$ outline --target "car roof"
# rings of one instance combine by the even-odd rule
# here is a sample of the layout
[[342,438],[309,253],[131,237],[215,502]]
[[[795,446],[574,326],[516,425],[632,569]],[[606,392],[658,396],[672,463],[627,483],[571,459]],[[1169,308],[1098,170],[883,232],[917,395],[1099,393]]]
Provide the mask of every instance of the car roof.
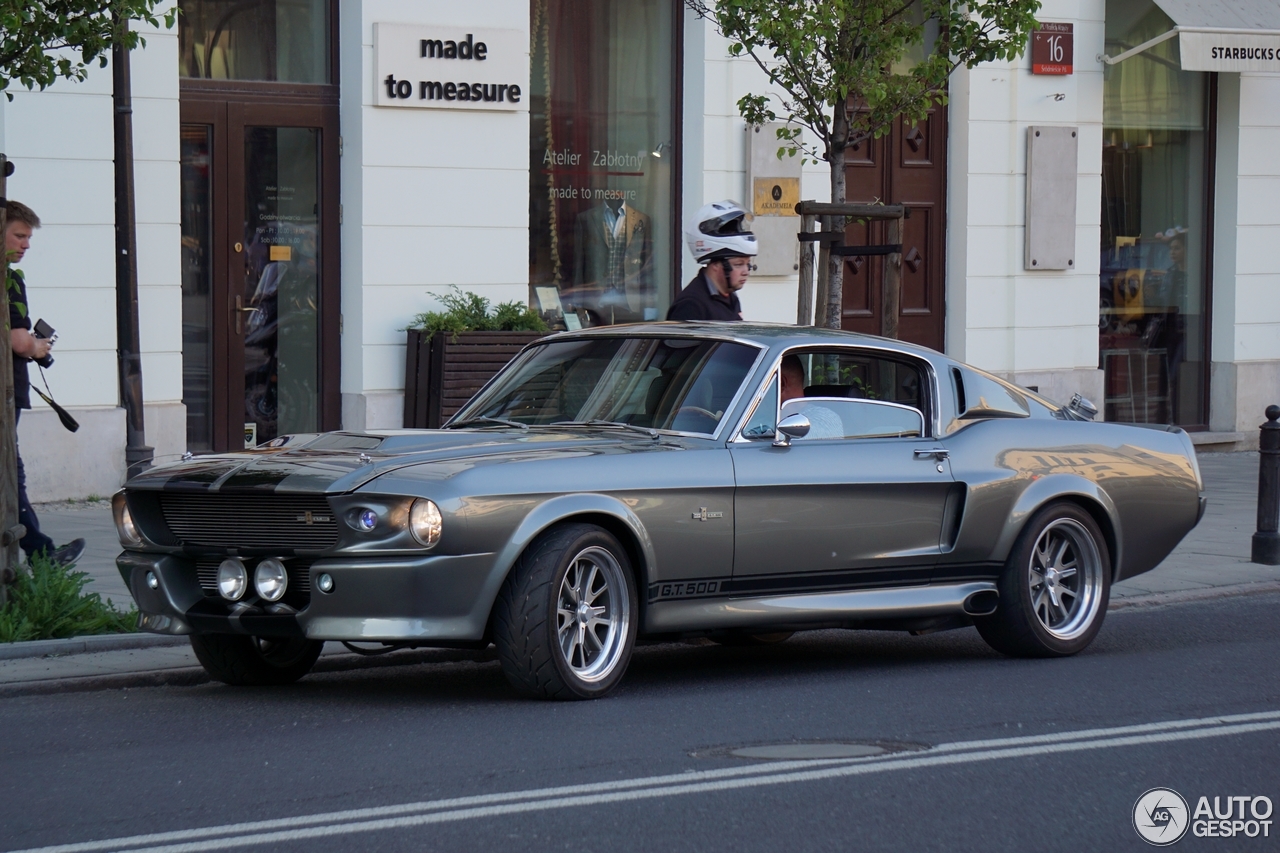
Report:
[[863,345],[909,353],[931,361],[951,359],[933,349],[885,337],[813,327],[779,324],[744,322],[681,321],[643,323],[606,326],[554,335],[549,340],[588,337],[612,337],[647,336],[732,338],[749,342],[771,349],[784,349],[797,346],[809,346],[836,343],[848,345]]

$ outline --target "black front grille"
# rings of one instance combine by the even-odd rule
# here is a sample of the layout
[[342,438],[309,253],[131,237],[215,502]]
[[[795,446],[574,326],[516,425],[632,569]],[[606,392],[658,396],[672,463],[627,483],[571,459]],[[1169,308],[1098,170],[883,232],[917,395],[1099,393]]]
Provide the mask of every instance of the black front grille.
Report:
[[275,548],[285,550],[323,550],[336,546],[338,539],[338,520],[324,496],[191,494],[161,493],[160,498],[161,511],[172,534],[184,545],[233,549]]
[[[304,609],[310,602],[310,568],[314,560],[292,558],[283,560],[288,578],[288,584],[282,602],[299,610]],[[196,560],[197,576],[204,595],[209,598],[221,598],[217,585],[217,574],[219,565],[224,558],[218,557],[201,557]],[[258,560],[245,560],[250,586],[246,599],[251,601],[253,597],[252,590],[253,576]]]

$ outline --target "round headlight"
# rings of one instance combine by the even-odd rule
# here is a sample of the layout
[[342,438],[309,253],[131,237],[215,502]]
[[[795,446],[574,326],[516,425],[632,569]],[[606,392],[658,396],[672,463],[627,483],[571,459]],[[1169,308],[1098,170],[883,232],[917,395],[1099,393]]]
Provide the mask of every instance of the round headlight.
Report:
[[429,548],[434,547],[441,537],[443,520],[439,509],[435,503],[426,499],[417,499],[413,504],[410,511],[410,529],[415,539],[423,546]]
[[359,512],[357,519],[357,525],[359,529],[366,532],[374,530],[377,525],[378,517],[376,512],[371,509],[365,509]]
[[237,559],[229,558],[222,561],[218,569],[217,582],[219,592],[226,600],[237,601],[243,597],[247,586],[247,572],[242,562]]
[[287,588],[288,580],[287,573],[283,563],[273,558],[269,558],[261,561],[255,569],[254,580],[255,589],[260,597],[271,602],[279,601],[283,596]]
[[123,493],[118,493],[113,498],[113,515],[119,539],[124,547],[143,545],[143,539],[133,520]]

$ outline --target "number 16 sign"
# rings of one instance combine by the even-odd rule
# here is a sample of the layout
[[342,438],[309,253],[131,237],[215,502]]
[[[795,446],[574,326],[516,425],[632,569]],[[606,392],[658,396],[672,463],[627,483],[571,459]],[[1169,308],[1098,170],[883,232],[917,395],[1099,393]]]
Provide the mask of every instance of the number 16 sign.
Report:
[[1038,29],[1032,32],[1032,74],[1059,75],[1069,75],[1073,73],[1073,23],[1063,23],[1041,22]]

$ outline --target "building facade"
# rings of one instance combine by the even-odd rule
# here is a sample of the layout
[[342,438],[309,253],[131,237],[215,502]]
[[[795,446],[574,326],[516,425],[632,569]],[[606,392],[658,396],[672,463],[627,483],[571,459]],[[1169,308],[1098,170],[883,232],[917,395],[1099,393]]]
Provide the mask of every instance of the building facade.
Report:
[[[821,166],[776,162],[771,134],[745,127],[735,107],[741,95],[769,90],[753,61],[729,57],[727,41],[677,0],[501,0],[479,5],[417,0],[183,0],[177,29],[146,32],[147,46],[132,54],[140,316],[147,437],[159,458],[233,448],[289,432],[402,426],[406,324],[452,287],[538,308],[558,329],[659,318],[696,269],[680,238],[681,226],[705,202],[733,197],[754,208],[769,255],[741,295],[746,319],[796,323],[799,245],[784,199],[828,200],[829,172]],[[1111,420],[1180,424],[1214,447],[1247,447],[1267,404],[1280,401],[1280,254],[1268,250],[1280,239],[1280,161],[1280,33],[1280,12],[1262,0],[1047,0],[1039,16],[1049,53],[955,72],[948,105],[849,154],[849,200],[904,202],[901,333],[1060,400],[1082,392]],[[48,384],[83,427],[70,435],[43,406],[23,417],[19,434],[35,500],[109,494],[123,480],[125,429],[116,376],[111,70],[95,68],[85,83],[62,83],[0,103],[0,147],[18,165],[7,190],[44,219],[24,263],[33,311],[60,332]],[[878,330],[880,258],[849,257],[845,270],[845,328]],[[848,241],[884,242],[883,232],[850,227]]]

